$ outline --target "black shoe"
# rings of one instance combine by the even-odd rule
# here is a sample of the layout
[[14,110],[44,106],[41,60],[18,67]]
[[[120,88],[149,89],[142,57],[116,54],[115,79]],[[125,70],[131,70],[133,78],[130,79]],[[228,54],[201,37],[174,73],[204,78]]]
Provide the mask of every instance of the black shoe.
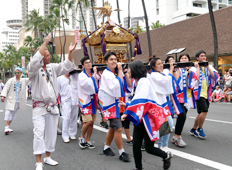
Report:
[[85,149],[86,148],[86,144],[83,138],[79,138],[79,144],[80,148]]
[[127,153],[123,152],[119,157],[120,160],[124,162],[129,162],[130,160],[129,155]]
[[141,147],[141,151],[145,151],[145,143],[143,139]]
[[130,141],[126,141],[127,144],[132,145],[133,145],[133,139]]
[[110,149],[112,148],[107,148],[109,149],[103,150],[103,154],[105,154],[107,156],[115,156],[115,153]]
[[108,129],[109,128],[107,122],[100,122],[100,127],[102,127]]
[[95,149],[95,146],[89,141],[85,143],[86,148],[93,149]]
[[163,160],[163,169],[166,170],[170,168],[171,164],[171,157],[172,159],[170,152],[167,152],[168,158],[164,159]]

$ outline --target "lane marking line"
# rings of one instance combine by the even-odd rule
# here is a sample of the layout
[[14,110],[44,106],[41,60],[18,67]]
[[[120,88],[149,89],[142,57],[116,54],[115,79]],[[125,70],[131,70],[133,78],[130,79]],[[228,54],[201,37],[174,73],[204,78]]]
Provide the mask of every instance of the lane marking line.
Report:
[[32,105],[28,104],[25,105],[32,107]]
[[[215,122],[228,124],[232,124],[232,122],[224,121],[211,119],[206,119],[204,120]],[[188,118],[194,119],[197,117],[190,117]]]
[[0,110],[0,112],[4,112],[4,110]]
[[[174,155],[191,161],[208,166],[209,167],[210,167],[221,170],[232,170],[232,166],[229,166],[218,162],[212,161],[208,159],[206,159],[202,157],[197,156],[183,152],[173,149],[169,148],[169,149]],[[108,130],[99,126],[95,125],[94,124],[94,129],[107,133],[108,131]],[[127,138],[125,134],[122,134],[122,138],[124,139],[128,139]],[[155,143],[155,147],[158,147],[157,143],[156,145]]]

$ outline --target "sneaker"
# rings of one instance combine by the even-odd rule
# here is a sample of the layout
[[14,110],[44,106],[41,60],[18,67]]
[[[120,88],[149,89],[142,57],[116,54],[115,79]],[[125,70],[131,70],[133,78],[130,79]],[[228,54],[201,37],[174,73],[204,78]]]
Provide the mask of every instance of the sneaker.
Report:
[[172,143],[173,143],[178,146],[183,148],[186,147],[187,144],[185,143],[181,137],[178,138],[174,136],[172,138]]
[[65,142],[63,143],[70,143],[70,140],[68,139],[63,141]]
[[192,129],[189,131],[190,134],[196,137],[200,137],[199,136],[196,130]]
[[141,151],[145,151],[145,144],[143,139],[141,147]]
[[57,129],[57,135],[62,135],[62,131],[58,128]]
[[93,149],[95,149],[95,146],[89,141],[85,143],[86,148]]
[[44,163],[49,165],[54,166],[58,165],[58,162],[55,161],[50,158],[52,157],[48,157],[44,158]]
[[13,132],[13,130],[9,128],[8,127],[9,132]]
[[206,138],[206,136],[202,128],[198,128],[196,131],[198,134],[199,138],[204,139]]
[[9,129],[5,129],[4,133],[6,134],[4,135],[8,135],[9,133]]
[[36,166],[36,170],[43,170],[43,164],[41,163],[36,163],[35,166]]
[[165,159],[163,159],[163,169],[166,170],[170,168],[171,164],[171,157],[170,152],[167,153],[168,157]]
[[108,129],[109,128],[107,122],[100,122],[100,127],[102,127]]
[[126,141],[127,144],[132,145],[133,145],[133,139],[130,141]]
[[76,140],[76,137],[75,136],[71,136],[70,139],[72,140]]
[[85,149],[86,147],[85,139],[80,137],[79,140],[79,144],[80,148]]
[[110,149],[112,148],[107,148],[109,149],[103,150],[103,154],[105,154],[107,156],[115,156],[115,153]]
[[120,160],[124,162],[129,162],[130,161],[130,157],[129,156],[127,153],[123,152],[119,157],[119,161]]
[[169,149],[166,145],[165,147],[161,147],[160,149],[167,153],[169,152],[172,158],[174,156],[172,152],[171,153]]

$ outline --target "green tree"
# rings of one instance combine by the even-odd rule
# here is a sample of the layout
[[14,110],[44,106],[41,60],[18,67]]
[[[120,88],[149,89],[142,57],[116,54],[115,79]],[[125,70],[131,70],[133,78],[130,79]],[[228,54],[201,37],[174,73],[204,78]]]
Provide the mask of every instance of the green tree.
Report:
[[155,24],[153,21],[151,27],[150,25],[151,29],[154,29],[165,26],[165,24],[158,23],[160,22],[158,20]]

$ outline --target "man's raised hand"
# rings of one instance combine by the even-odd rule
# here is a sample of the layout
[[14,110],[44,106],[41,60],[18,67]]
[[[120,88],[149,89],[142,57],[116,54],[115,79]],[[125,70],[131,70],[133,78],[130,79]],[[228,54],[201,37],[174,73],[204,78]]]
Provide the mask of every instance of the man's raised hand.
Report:
[[69,47],[69,51],[71,54],[76,47],[77,43],[76,42],[73,46],[72,42]]
[[48,45],[50,40],[51,34],[50,34],[45,38],[44,43],[46,45]]

